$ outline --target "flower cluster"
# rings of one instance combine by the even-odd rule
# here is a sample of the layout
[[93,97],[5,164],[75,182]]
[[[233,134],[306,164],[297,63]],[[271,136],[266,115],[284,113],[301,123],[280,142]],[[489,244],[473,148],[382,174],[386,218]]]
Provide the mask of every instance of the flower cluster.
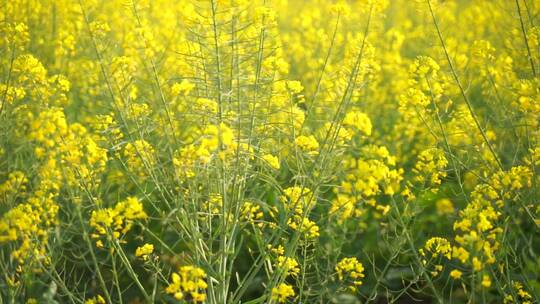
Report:
[[309,219],[309,214],[316,202],[316,198],[312,191],[306,188],[297,186],[293,186],[283,190],[284,195],[281,196],[281,200],[285,207],[287,217],[288,215],[287,224],[293,230],[297,231],[308,239],[315,239],[320,235],[319,228],[315,222]]
[[339,261],[335,267],[335,270],[340,281],[346,281],[352,284],[349,288],[353,291],[356,291],[358,286],[362,285],[363,283],[362,279],[365,277],[364,272],[364,268],[363,264],[359,262],[355,257],[350,258],[344,258],[340,261]]
[[290,285],[285,283],[281,283],[276,287],[272,288],[271,297],[274,300],[280,303],[284,303],[290,298],[295,296],[294,288]]
[[135,256],[138,257],[139,257],[146,261],[147,260],[148,260],[149,255],[153,253],[154,249],[154,246],[151,244],[145,244],[142,246],[137,248],[135,252]]
[[345,220],[352,217],[359,217],[365,213],[365,204],[374,208],[377,213],[385,215],[389,212],[390,206],[384,204],[376,199],[377,197],[385,194],[392,195],[400,191],[403,170],[395,168],[396,162],[395,157],[390,154],[386,147],[371,145],[360,148],[364,158],[354,158],[348,159],[344,166],[347,168],[347,173],[336,190],[337,196],[332,205],[330,212],[339,214],[340,220]]
[[418,156],[418,160],[414,167],[413,171],[416,175],[414,179],[415,181],[423,184],[427,184],[436,187],[441,184],[441,179],[447,176],[445,171],[444,171],[448,163],[443,151],[436,148],[423,150]]
[[167,287],[165,291],[169,294],[173,295],[176,300],[183,300],[196,302],[204,302],[206,299],[206,294],[205,292],[208,286],[205,280],[206,278],[206,274],[204,270],[198,267],[192,266],[183,266],[178,269],[178,271],[171,274],[171,282]]
[[105,208],[92,211],[92,212],[89,222],[90,226],[94,228],[95,232],[91,237],[98,239],[96,245],[99,247],[103,247],[104,243],[100,240],[101,236],[109,236],[115,239],[119,238],[130,230],[136,220],[142,220],[148,218],[143,208],[143,204],[135,197],[130,197],[125,200],[118,203],[112,208]]
[[127,166],[136,173],[136,175],[142,178],[148,177],[151,174],[149,173],[155,165],[154,150],[151,144],[150,144],[144,140],[136,140],[135,142],[126,144],[123,154],[126,160],[126,166]]
[[278,269],[284,272],[284,276],[286,277],[290,275],[294,276],[298,275],[300,269],[298,265],[298,262],[293,258],[291,258],[283,256],[278,256],[276,266]]

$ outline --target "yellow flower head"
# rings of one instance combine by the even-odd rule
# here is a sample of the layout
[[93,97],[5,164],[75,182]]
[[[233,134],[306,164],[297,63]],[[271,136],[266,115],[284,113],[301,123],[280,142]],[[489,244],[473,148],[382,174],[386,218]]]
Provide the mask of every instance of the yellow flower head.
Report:
[[178,301],[189,297],[194,303],[206,301],[206,290],[208,286],[205,280],[206,278],[206,274],[204,270],[198,267],[192,266],[183,266],[179,268],[178,272],[174,272],[171,277],[172,282],[168,286],[165,291],[169,294],[173,295]]
[[364,268],[363,264],[359,262],[354,256],[350,258],[344,258],[336,265],[335,269],[337,273],[339,281],[350,281],[353,285],[351,286],[353,290],[356,290],[356,287],[363,284],[362,279],[365,277],[364,272]]
[[273,300],[277,301],[280,303],[284,303],[290,298],[295,296],[295,294],[294,290],[292,286],[285,283],[281,283],[276,287],[272,288],[271,296]]
[[154,249],[154,246],[151,244],[145,244],[142,246],[137,248],[135,254],[136,257],[140,257],[144,260],[147,260],[149,255],[153,253]]

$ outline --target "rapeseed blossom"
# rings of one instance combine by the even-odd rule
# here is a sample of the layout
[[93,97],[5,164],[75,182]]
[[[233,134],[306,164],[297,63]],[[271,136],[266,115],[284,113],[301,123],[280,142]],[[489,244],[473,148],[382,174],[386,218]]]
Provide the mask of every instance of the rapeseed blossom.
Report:
[[409,302],[415,299],[436,303],[539,303],[538,228],[540,224],[540,2],[531,0],[502,1],[260,0],[16,1],[4,1],[0,13],[0,270],[0,297],[10,303],[296,303]]

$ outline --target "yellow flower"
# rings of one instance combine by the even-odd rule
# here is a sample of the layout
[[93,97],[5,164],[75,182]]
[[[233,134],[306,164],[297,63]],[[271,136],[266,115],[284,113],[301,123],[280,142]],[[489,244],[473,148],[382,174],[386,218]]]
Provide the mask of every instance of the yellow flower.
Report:
[[[113,238],[118,238],[130,230],[135,220],[147,219],[147,215],[144,210],[141,202],[136,197],[128,197],[127,199],[116,204],[114,208],[106,208],[92,211],[90,220],[89,222],[91,227],[95,229],[97,233],[92,235],[93,238],[98,238],[102,235],[106,235],[111,230]],[[104,246],[102,242],[98,241],[97,246],[99,247]]]
[[98,296],[89,299],[84,302],[84,304],[106,304],[106,302],[104,298],[100,295],[96,295]]
[[[525,290],[523,284],[519,282],[514,282],[513,280],[513,288],[517,297],[518,302],[516,303],[529,304],[533,304],[532,299],[533,301],[531,294]],[[504,304],[515,303],[514,298],[512,295],[507,295],[504,300]]]
[[314,155],[318,154],[319,144],[318,142],[313,135],[306,136],[302,135],[300,136],[299,136],[295,139],[295,143],[301,150],[310,154]]
[[446,172],[443,170],[447,167],[448,162],[442,150],[437,148],[432,148],[423,151],[419,154],[417,164],[416,162],[415,166],[412,171],[417,174],[415,177],[415,181],[422,183],[428,183],[432,185],[436,186],[441,184],[441,178],[446,177]]
[[473,257],[472,264],[473,262],[473,270],[477,272],[482,270],[484,266],[482,262],[476,257]]
[[291,218],[288,219],[287,224],[290,227],[294,230],[298,231],[304,235],[308,239],[314,239],[320,236],[319,228],[315,222],[298,214],[294,214]]
[[151,144],[150,144],[144,140],[137,140],[132,143],[128,143],[125,147],[124,154],[127,164],[129,170],[141,178],[146,178],[153,169],[156,163],[154,155],[155,151]]
[[294,276],[298,275],[300,269],[297,261],[293,258],[281,256],[278,256],[277,263],[277,267],[282,269],[284,272],[285,277],[290,275]]
[[488,288],[490,287],[492,283],[490,278],[489,275],[484,274],[482,278],[482,282],[481,283],[483,287]]
[[192,91],[195,86],[195,85],[191,83],[187,80],[182,80],[182,82],[173,84],[172,88],[171,86],[171,91],[174,96],[182,95],[186,96],[187,95]]
[[364,135],[370,136],[372,131],[372,125],[371,121],[368,116],[364,113],[356,111],[352,111],[347,113],[343,121],[343,125],[348,127],[352,127]]
[[28,180],[24,173],[20,171],[14,171],[9,174],[7,180],[3,183],[0,184],[0,202],[1,202],[11,196],[14,196],[18,194],[22,194],[26,191],[26,187],[28,183]]
[[334,4],[330,7],[330,11],[334,14],[341,16],[347,16],[350,14],[351,10],[350,6],[345,2],[343,1],[337,2],[339,3]]
[[277,170],[281,167],[280,166],[279,158],[270,154],[264,154],[262,158],[270,167],[276,170]]
[[354,256],[350,258],[344,258],[336,265],[335,269],[337,273],[339,281],[343,281],[350,280],[353,285],[353,290],[355,290],[356,286],[359,286],[363,283],[361,279],[365,277],[363,264],[359,262]]
[[447,198],[443,198],[436,201],[436,205],[437,213],[440,215],[450,214],[454,213],[454,207],[451,200]]
[[414,63],[410,68],[412,73],[413,73],[419,77],[424,77],[427,75],[432,76],[436,74],[440,68],[436,61],[430,57],[426,56],[418,56],[414,62]]
[[456,269],[455,269],[450,272],[450,276],[454,279],[460,279],[462,276],[462,272]]
[[140,257],[144,260],[147,260],[149,255],[153,253],[154,249],[154,246],[151,244],[145,244],[142,246],[137,248],[135,254],[136,257]]
[[206,274],[204,270],[198,267],[192,266],[181,266],[177,272],[172,273],[171,277],[172,281],[168,286],[165,291],[169,294],[173,295],[177,300],[181,300],[185,298],[187,293],[193,302],[204,302],[206,299],[206,290],[208,286],[205,280],[206,278]]
[[281,283],[276,287],[272,288],[271,297],[272,299],[277,301],[280,303],[284,303],[286,302],[288,298],[294,297],[295,295],[294,289],[289,285],[285,283]]
[[287,81],[287,86],[292,92],[296,94],[301,93],[304,89],[300,81]]
[[437,237],[433,237],[427,241],[424,247],[427,251],[431,252],[433,257],[437,257],[439,255],[443,256],[451,260],[452,248],[449,242],[444,238]]
[[240,216],[243,220],[248,222],[253,223],[262,219],[264,214],[263,213],[259,205],[255,203],[248,201],[246,201],[242,206],[241,213],[240,211]]

